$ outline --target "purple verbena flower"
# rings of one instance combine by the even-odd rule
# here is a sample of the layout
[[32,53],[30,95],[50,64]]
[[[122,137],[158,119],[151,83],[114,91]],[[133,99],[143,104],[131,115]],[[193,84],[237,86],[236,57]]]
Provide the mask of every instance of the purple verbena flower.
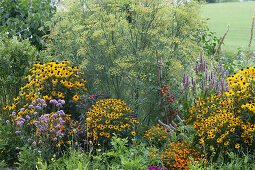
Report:
[[38,113],[39,112],[34,112],[34,115],[37,115]]
[[46,108],[47,106],[47,104],[42,104],[42,107]]
[[25,108],[21,108],[20,111],[23,112],[25,111]]
[[31,144],[36,145],[36,142],[35,141]]
[[16,147],[16,150],[19,150],[19,147]]
[[57,107],[61,107],[59,108],[63,107],[61,103],[57,103],[56,106]]
[[15,116],[16,114],[16,112],[12,112],[12,116]]
[[8,120],[6,120],[6,124],[9,124],[11,122]]
[[21,131],[17,131],[14,133],[19,134],[21,133]]

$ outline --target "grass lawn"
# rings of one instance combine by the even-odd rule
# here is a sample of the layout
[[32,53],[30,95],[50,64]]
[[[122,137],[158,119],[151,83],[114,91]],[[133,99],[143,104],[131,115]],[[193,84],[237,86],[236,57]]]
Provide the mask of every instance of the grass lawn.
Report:
[[[211,31],[216,32],[217,37],[222,37],[226,31],[227,30],[227,26],[229,23],[230,27],[230,30],[224,41],[225,44],[221,48],[228,51],[236,51],[237,48],[243,46],[247,47],[250,37],[250,32],[252,20],[252,17],[254,12],[255,6],[255,2],[231,2],[229,3],[221,3],[207,4],[203,6],[202,11],[202,16],[205,18],[211,18],[208,22]],[[253,42],[251,48],[251,49],[255,50],[255,38],[253,38]]]

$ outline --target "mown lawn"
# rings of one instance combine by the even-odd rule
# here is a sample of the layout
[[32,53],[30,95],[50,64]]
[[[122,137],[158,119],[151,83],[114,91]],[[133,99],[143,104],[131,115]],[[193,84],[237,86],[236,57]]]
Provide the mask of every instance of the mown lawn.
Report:
[[[236,51],[237,48],[243,46],[247,46],[250,38],[250,33],[253,13],[254,13],[255,6],[255,2],[233,2],[229,3],[221,3],[207,4],[203,6],[202,11],[202,16],[205,18],[210,18],[210,20],[208,20],[208,24],[210,28],[211,31],[216,32],[217,36],[218,36],[222,37],[225,32],[227,28],[228,23],[230,26],[230,30],[224,42],[225,43],[222,48],[225,50],[230,51]],[[255,41],[253,37],[253,43],[251,49],[255,49]]]

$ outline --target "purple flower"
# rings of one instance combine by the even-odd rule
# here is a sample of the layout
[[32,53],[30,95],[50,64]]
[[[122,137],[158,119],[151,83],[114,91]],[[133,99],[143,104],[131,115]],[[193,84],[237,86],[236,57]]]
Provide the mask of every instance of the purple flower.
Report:
[[39,143],[42,143],[42,140],[39,140]]
[[16,150],[20,149],[18,148],[20,147],[16,147]]
[[61,130],[58,130],[56,136],[58,136],[62,135]]
[[63,107],[61,103],[57,103],[56,106],[57,107],[61,107],[59,108]]
[[26,108],[21,108],[20,110],[22,113],[25,109]]
[[54,141],[57,141],[57,138],[55,136]]
[[34,123],[34,124],[36,127],[39,122],[35,120]]
[[9,124],[11,122],[8,120],[6,120],[6,124]]
[[42,107],[46,108],[47,106],[47,104],[42,104]]
[[55,129],[51,129],[51,132],[55,132]]
[[24,123],[24,121],[19,121],[18,120],[17,125],[22,126]]
[[26,119],[30,120],[30,118],[27,114],[26,117]]
[[41,106],[37,105],[36,108],[37,109],[41,109]]
[[39,112],[34,112],[34,115],[37,115],[38,113]]
[[34,149],[32,150],[35,151],[38,149],[36,148]]
[[36,145],[36,142],[35,141],[31,144]]
[[63,110],[60,110],[56,112],[58,113],[58,114],[62,116],[66,115],[65,114]]
[[12,116],[15,116],[17,114],[14,112],[12,112]]
[[31,141],[30,137],[29,139],[27,139],[28,142],[32,142]]
[[30,109],[34,109],[34,106],[33,105],[29,105],[28,108]]
[[56,128],[60,128],[61,126],[62,125],[58,124],[54,127]]
[[14,133],[18,134],[22,132],[21,131],[17,131]]
[[64,123],[66,122],[61,118],[59,118],[59,123],[63,124]]
[[50,103],[57,104],[58,102],[54,99],[53,99],[48,102]]
[[36,101],[32,101],[32,104],[36,104]]
[[41,101],[41,99],[39,98],[37,98],[37,102],[40,103]]
[[53,118],[57,118],[58,116],[56,113],[52,115]]
[[58,99],[60,100],[57,101],[63,105],[65,104],[65,100]]

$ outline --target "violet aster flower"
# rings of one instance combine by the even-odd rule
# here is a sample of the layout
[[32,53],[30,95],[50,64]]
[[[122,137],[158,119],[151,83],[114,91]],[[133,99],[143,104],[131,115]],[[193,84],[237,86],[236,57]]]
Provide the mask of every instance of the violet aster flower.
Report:
[[38,113],[39,112],[34,112],[34,115],[37,115]]
[[22,126],[24,123],[24,121],[18,121],[17,124],[18,126]]
[[34,106],[33,105],[29,105],[28,108],[30,109],[34,109]]
[[40,100],[41,103],[45,103],[45,100],[43,99]]
[[36,145],[36,142],[35,141],[31,144]]
[[19,147],[16,147],[16,150],[19,150]]
[[25,111],[25,108],[21,108],[20,110],[21,112]]
[[16,114],[16,112],[12,112],[12,116],[15,116]]
[[35,120],[34,123],[34,124],[36,127],[39,122]]
[[61,126],[62,125],[58,124],[54,127],[56,128],[60,128]]
[[61,118],[59,118],[59,123],[63,124],[64,123],[66,122]]
[[57,104],[58,102],[54,99],[53,99],[48,102],[50,103]]
[[63,105],[65,104],[65,100],[58,99],[60,100],[57,101]]
[[42,104],[42,107],[46,108],[47,106],[47,104]]
[[66,115],[65,114],[63,110],[60,110],[56,112],[58,113],[58,114],[62,116]]
[[26,117],[26,119],[30,120],[30,118],[27,114]]
[[6,124],[9,124],[11,122],[8,120],[6,120]]
[[60,107],[61,109],[62,105],[61,103],[57,103],[56,106],[56,107]]
[[53,118],[57,118],[58,116],[56,113],[52,115]]
[[41,107],[42,106],[37,105],[36,108],[37,109],[39,109],[40,111]]
[[56,136],[58,136],[62,135],[61,130],[58,130]]

